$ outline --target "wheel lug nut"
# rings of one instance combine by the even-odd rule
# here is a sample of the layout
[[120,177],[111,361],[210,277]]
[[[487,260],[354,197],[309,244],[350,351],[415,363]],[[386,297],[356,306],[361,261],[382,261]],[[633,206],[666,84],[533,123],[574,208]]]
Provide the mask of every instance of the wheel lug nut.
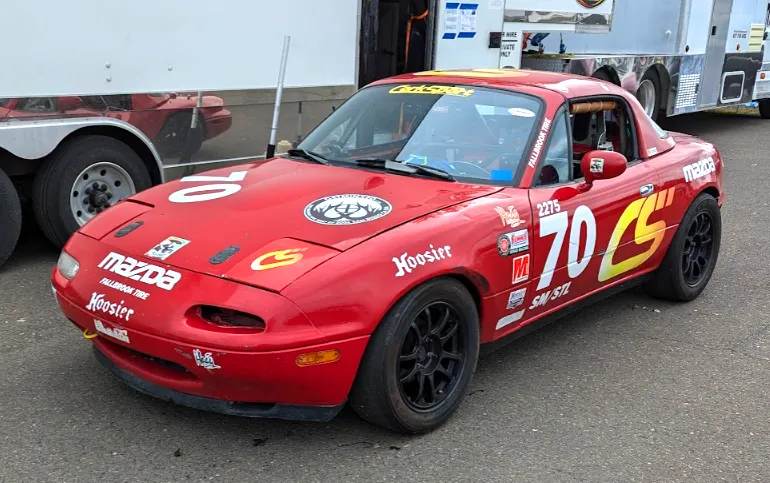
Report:
[[90,199],[86,198],[84,199],[83,200],[83,204],[85,205],[89,205],[89,200]]
[[101,186],[101,190],[105,192],[107,191],[108,187],[106,184],[102,184]]
[[90,195],[92,193],[92,189],[89,187],[85,189],[84,192],[86,195]]
[[93,190],[94,189],[98,189],[99,187],[99,183],[95,181],[95,182],[92,183]]
[[112,193],[107,192],[106,195],[106,197],[108,200],[112,198],[113,197]]
[[89,213],[93,214],[95,210],[94,209],[93,207],[89,207],[88,210]]

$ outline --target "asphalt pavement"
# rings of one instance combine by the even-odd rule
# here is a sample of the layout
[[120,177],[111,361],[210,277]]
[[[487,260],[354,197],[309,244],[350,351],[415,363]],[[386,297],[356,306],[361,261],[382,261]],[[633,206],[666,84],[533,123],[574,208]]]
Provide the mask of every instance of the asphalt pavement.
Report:
[[453,419],[441,429],[422,437],[403,437],[368,425],[348,411],[329,424],[237,419],[185,409],[134,392],[98,366],[89,345],[58,310],[51,293],[49,275],[59,252],[46,244],[34,226],[27,226],[19,250],[0,273],[0,482],[175,482],[198,481],[277,482],[365,482],[388,481],[433,482],[665,482],[768,481],[770,477],[770,254],[770,196],[770,123],[754,117],[700,114],[671,119],[664,127],[698,135],[716,144],[725,157],[728,198],[724,208],[722,249],[713,280],[699,299],[683,306],[664,303],[636,292],[623,293],[514,342],[480,363],[471,393]]

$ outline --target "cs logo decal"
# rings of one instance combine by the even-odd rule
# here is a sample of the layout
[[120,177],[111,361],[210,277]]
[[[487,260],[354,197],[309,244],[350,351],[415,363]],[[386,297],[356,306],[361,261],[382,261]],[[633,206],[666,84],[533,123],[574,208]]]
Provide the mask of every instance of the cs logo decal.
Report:
[[308,248],[296,248],[294,249],[279,250],[263,254],[252,262],[251,267],[252,270],[259,271],[266,270],[283,266],[291,265],[298,262],[304,257],[302,253]]
[[[653,213],[671,205],[674,197],[674,187],[669,189],[632,202],[622,214],[611,236],[608,248],[602,259],[598,280],[603,282],[634,269],[646,262],[655,252],[662,242],[665,234],[666,225],[665,221],[661,220],[651,224],[648,223],[649,218]],[[651,246],[644,252],[615,264],[613,262],[613,256],[624,234],[636,219],[635,236],[635,244],[640,245],[652,241]]]

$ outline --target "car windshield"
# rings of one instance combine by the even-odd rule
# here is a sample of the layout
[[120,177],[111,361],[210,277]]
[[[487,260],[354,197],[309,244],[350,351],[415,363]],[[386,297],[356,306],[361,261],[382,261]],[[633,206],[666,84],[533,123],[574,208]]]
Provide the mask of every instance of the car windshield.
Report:
[[522,159],[541,109],[542,101],[535,97],[510,91],[472,86],[425,84],[389,84],[369,87],[361,90],[335,111],[305,138],[297,148],[334,162],[351,163],[367,158],[386,159],[408,164],[422,165],[445,171],[457,179],[468,178],[474,182],[511,182]]

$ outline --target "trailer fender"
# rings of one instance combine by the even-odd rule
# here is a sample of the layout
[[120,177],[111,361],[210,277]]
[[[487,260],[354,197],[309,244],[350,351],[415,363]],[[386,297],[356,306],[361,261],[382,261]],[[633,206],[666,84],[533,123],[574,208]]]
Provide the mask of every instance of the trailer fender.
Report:
[[131,136],[144,148],[152,159],[148,161],[156,166],[148,166],[153,178],[154,184],[165,182],[161,157],[158,151],[150,139],[138,128],[124,121],[112,118],[102,117],[81,117],[79,118],[63,118],[31,121],[21,120],[16,120],[0,123],[0,146],[19,158],[29,160],[41,159],[49,155],[67,138],[79,132],[85,133],[100,128],[120,129],[126,134]]

